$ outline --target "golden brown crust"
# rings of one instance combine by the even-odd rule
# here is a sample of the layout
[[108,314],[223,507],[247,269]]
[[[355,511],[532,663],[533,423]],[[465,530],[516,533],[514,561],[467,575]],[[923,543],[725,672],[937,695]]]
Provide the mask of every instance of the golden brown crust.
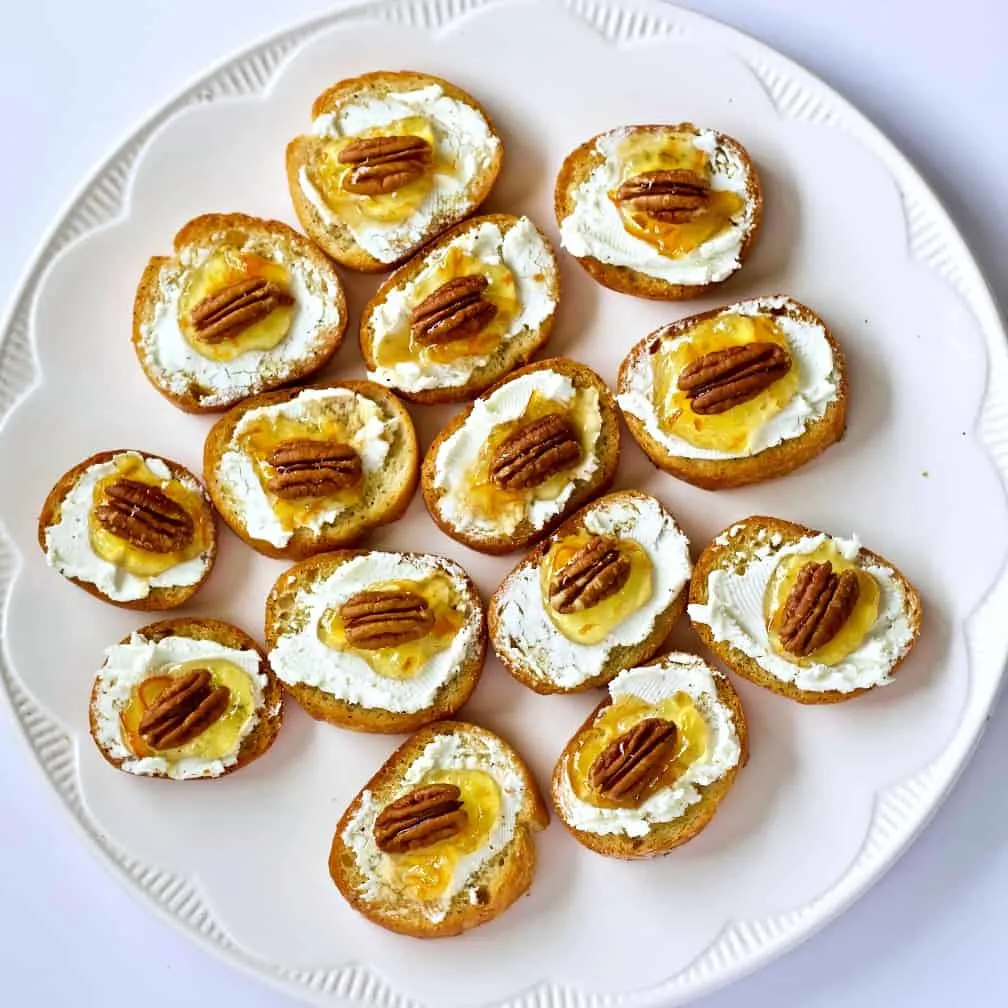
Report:
[[94,465],[105,463],[126,452],[133,452],[145,458],[157,458],[166,465],[176,479],[183,477],[193,481],[201,489],[207,524],[211,534],[205,571],[201,579],[191,586],[161,587],[152,588],[147,596],[138,600],[120,601],[111,599],[94,584],[78,578],[69,577],[65,578],[95,597],[118,607],[138,611],[162,611],[176,608],[189,600],[204,584],[212,571],[217,552],[217,530],[216,515],[211,505],[206,489],[197,477],[182,465],[167,458],[133,449],[120,449],[95,453],[62,475],[47,495],[40,512],[37,528],[37,538],[43,553],[47,555],[46,530],[60,521],[63,502],[85,471]]
[[[548,278],[554,303],[554,310],[537,329],[515,335],[496,351],[487,363],[475,369],[466,384],[414,391],[396,387],[395,392],[405,399],[422,404],[431,404],[466,401],[478,395],[516,368],[523,366],[546,344],[552,328],[560,295],[560,273],[555,254],[546,236],[538,231],[553,261],[553,272]],[[371,319],[372,313],[388,294],[413,279],[424,267],[429,257],[463,233],[483,223],[495,223],[505,235],[521,218],[507,214],[491,214],[470,218],[450,228],[386,279],[371,298],[362,312],[359,338],[361,351],[367,370],[374,371],[377,366],[373,351],[375,334]]]
[[332,263],[314,243],[281,221],[263,219],[240,213],[228,214],[211,213],[199,216],[183,225],[174,238],[174,252],[177,256],[185,249],[224,229],[230,229],[258,235],[270,235],[301,257],[310,261],[315,270],[325,277],[336,295],[339,320],[337,324],[317,330],[313,352],[288,368],[280,380],[261,379],[251,391],[209,404],[202,402],[198,390],[192,386],[183,393],[173,388],[153,368],[143,348],[142,327],[152,322],[159,296],[159,279],[162,268],[171,261],[171,257],[155,256],[150,259],[141,276],[134,300],[132,323],[132,343],[145,376],[156,390],[180,409],[190,413],[206,413],[221,412],[249,394],[259,394],[304,380],[326,365],[342,344],[348,323],[348,316],[343,286]]
[[596,448],[600,464],[594,474],[577,487],[562,511],[537,529],[525,519],[510,536],[479,536],[457,529],[441,516],[438,504],[444,492],[435,485],[436,461],[441,445],[465,423],[473,408],[473,403],[463,409],[434,439],[424,459],[421,471],[421,488],[425,504],[433,520],[447,535],[466,546],[483,553],[497,555],[516,551],[551,533],[572,513],[592,498],[608,489],[615,475],[620,451],[619,411],[612,393],[598,375],[588,367],[567,358],[556,357],[542,360],[518,369],[485,391],[479,398],[488,397],[504,385],[522,375],[542,370],[549,370],[568,376],[577,388],[594,387],[598,390],[602,424]]
[[[715,538],[702,552],[695,565],[690,588],[689,604],[706,604],[708,597],[708,578],[715,569],[736,567],[735,553],[742,552],[751,558],[762,541],[756,537],[778,534],[785,545],[809,536],[820,535],[818,531],[800,524],[769,516],[751,516],[735,523],[729,528],[738,530],[736,534],[729,537],[724,533]],[[866,687],[847,692],[836,690],[813,691],[801,689],[774,676],[746,654],[728,643],[716,641],[708,626],[694,620],[692,626],[706,646],[733,672],[780,695],[804,704],[828,704],[850,700],[878,687]],[[922,611],[920,596],[909,580],[884,557],[862,547],[859,556],[862,563],[884,567],[890,570],[904,592],[907,612],[913,635],[910,645],[889,671],[894,675],[913,647],[920,634]],[[722,535],[726,538],[722,544],[718,542]]]
[[[273,743],[281,727],[283,711],[283,691],[279,681],[272,672],[262,648],[255,640],[235,625],[211,618],[181,617],[160,621],[140,628],[134,632],[151,641],[159,641],[171,636],[180,636],[200,640],[212,640],[226,647],[241,650],[254,650],[259,656],[259,672],[267,678],[259,720],[256,726],[242,742],[237,761],[215,777],[187,778],[187,780],[213,780],[227,775],[250,763],[264,753]],[[115,756],[102,746],[97,730],[97,702],[100,671],[92,686],[89,707],[89,729],[97,747],[107,762],[117,769],[122,769],[123,758]],[[160,771],[152,774],[136,775],[168,780],[177,780]],[[119,641],[121,645],[129,644],[132,634]]]
[[[563,687],[537,676],[527,665],[512,660],[507,650],[501,645],[500,608],[506,599],[511,582],[518,572],[529,565],[538,566],[554,542],[582,530],[585,517],[594,510],[615,500],[653,499],[651,495],[635,490],[623,490],[597,498],[568,519],[550,536],[537,544],[509,573],[488,602],[489,637],[499,661],[511,675],[528,688],[542,695],[577,693],[604,686],[624,669],[645,664],[659,651],[673,629],[685,612],[689,584],[688,580],[668,607],[657,616],[651,631],[645,639],[636,645],[625,645],[612,649],[602,672],[574,687]],[[678,529],[673,516],[658,502]]]
[[489,194],[499,173],[503,156],[503,144],[486,109],[472,96],[457,86],[439,77],[415,71],[377,71],[340,81],[329,88],[315,99],[312,108],[312,119],[333,110],[352,94],[367,92],[382,95],[404,88],[414,90],[436,84],[449,97],[466,104],[478,111],[486,121],[491,135],[499,140],[495,155],[489,167],[473,180],[473,189],[463,212],[443,220],[435,220],[416,243],[394,261],[385,262],[376,258],[359,246],[347,229],[340,224],[328,224],[304,195],[298,175],[301,168],[306,162],[315,138],[302,134],[289,143],[286,152],[286,167],[289,190],[297,217],[307,234],[321,246],[329,256],[345,267],[362,272],[384,272],[395,268],[405,262],[423,246],[449,227],[475,211]]
[[[803,433],[748,457],[720,460],[686,458],[674,455],[652,437],[641,420],[629,412],[623,414],[627,427],[641,448],[656,467],[695,486],[713,490],[742,486],[783,476],[810,462],[842,438],[845,432],[849,386],[845,359],[841,348],[824,321],[811,309],[789,297],[787,314],[792,318],[821,327],[831,349],[838,379],[836,394],[823,416],[809,423]],[[617,381],[617,395],[627,392],[630,370],[655,342],[673,339],[702,322],[732,310],[733,304],[710,310],[679,320],[650,334],[636,344],[621,364]]]
[[[300,683],[285,683],[285,688],[313,718],[353,730],[372,733],[404,733],[414,731],[426,724],[454,716],[470,698],[480,678],[487,650],[486,620],[482,601],[476,586],[462,568],[447,558],[441,558],[452,564],[453,571],[464,579],[467,591],[466,600],[477,624],[476,644],[464,657],[455,676],[438,691],[433,703],[415,712],[399,712],[364,706],[339,698],[319,687]],[[294,599],[298,591],[329,576],[344,562],[376,551],[364,550],[341,550],[303,560],[279,576],[266,602],[265,635],[268,651],[272,653],[294,614]],[[404,553],[399,555],[421,557],[429,554]]]
[[[349,380],[340,382],[322,382],[302,387],[271,392],[245,400],[218,419],[207,435],[204,450],[204,478],[215,507],[225,522],[243,541],[262,554],[275,558],[297,560],[357,543],[372,530],[399,519],[408,508],[416,488],[419,469],[419,448],[412,420],[404,405],[388,390],[370,381]],[[283,548],[248,534],[243,516],[225,491],[217,475],[218,466],[239,421],[248,410],[280,404],[298,396],[305,388],[328,389],[342,388],[357,392],[382,404],[388,413],[398,419],[402,442],[393,444],[388,456],[399,460],[401,479],[380,508],[373,508],[374,514],[347,514],[345,524],[325,526],[317,532],[302,528],[297,529]]]
[[566,745],[555,767],[552,782],[553,803],[559,817],[578,842],[590,849],[606,856],[623,859],[639,859],[664,854],[692,839],[704,829],[713,818],[720,803],[730,789],[739,771],[747,763],[749,750],[747,723],[740,699],[726,677],[715,671],[714,678],[719,702],[728,707],[731,711],[741,750],[739,761],[714,783],[696,787],[702,797],[677,819],[666,823],[655,823],[645,836],[634,837],[618,834],[602,835],[575,828],[565,818],[558,794],[567,761],[573,754],[582,733],[589,729],[596,717],[612,703],[611,697],[606,697],[593,711]]
[[[738,265],[732,273],[718,281],[697,285],[674,284],[627,267],[607,264],[591,256],[575,257],[588,274],[600,284],[615,291],[653,300],[680,300],[701,296],[736,273],[744,263],[755,243],[762,220],[763,196],[755,166],[743,145],[733,138],[719,133],[720,142],[735,153],[746,168],[748,176],[746,198],[752,207],[752,218],[739,252]],[[601,156],[595,147],[596,142],[612,130],[593,137],[574,150],[564,161],[557,178],[554,193],[554,208],[558,226],[573,212],[575,203],[573,192],[601,162]],[[698,131],[694,124],[687,122],[676,124],[646,124],[623,127],[635,131]]]
[[[535,868],[535,850],[532,834],[547,827],[549,819],[548,809],[527,764],[503,739],[484,728],[467,722],[443,721],[421,729],[396,750],[358,794],[342,816],[334,834],[329,860],[330,874],[339,891],[352,907],[372,922],[395,932],[418,938],[436,938],[457,935],[488,922],[499,915],[530,888]],[[359,809],[365,792],[389,801],[404,771],[430,741],[441,735],[462,733],[488,736],[507,749],[524,780],[524,802],[518,814],[513,838],[495,864],[482,870],[478,877],[479,885],[487,890],[486,901],[475,905],[469,901],[464,890],[456,896],[443,920],[435,923],[415,909],[396,904],[373,902],[363,899],[358,890],[360,879],[352,856],[342,838],[345,830]]]

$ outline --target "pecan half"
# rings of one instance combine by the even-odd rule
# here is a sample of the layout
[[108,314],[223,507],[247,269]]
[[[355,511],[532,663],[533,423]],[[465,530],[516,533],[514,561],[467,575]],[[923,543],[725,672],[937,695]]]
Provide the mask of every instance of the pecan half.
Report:
[[615,199],[627,209],[645,213],[660,221],[670,223],[685,223],[708,206],[709,198],[709,185],[705,178],[688,170],[677,169],[644,172],[624,181],[615,192]]
[[678,390],[685,392],[694,412],[701,415],[722,413],[755,397],[789,372],[792,366],[792,358],[787,349],[773,342],[754,342],[744,345],[728,347],[705,354],[686,367],[678,378]]
[[592,608],[620,590],[628,580],[631,570],[630,560],[620,551],[617,538],[605,536],[596,536],[578,550],[560,569],[553,572],[549,587],[550,606],[558,613],[570,613]]
[[433,784],[416,789],[385,807],[375,820],[374,835],[377,847],[386,853],[397,854],[427,846],[457,834],[466,826],[468,818],[463,806],[460,788],[451,784]]
[[856,572],[848,570],[838,575],[834,573],[830,564],[809,562],[802,567],[793,587],[786,600],[778,622],[780,642],[786,650],[798,657],[807,656],[833,639],[848,620],[858,600],[860,588]]
[[581,444],[576,431],[568,418],[563,414],[553,413],[524,425],[507,437],[496,450],[490,466],[490,479],[493,484],[505,490],[529,489],[540,485],[556,474],[576,464],[581,458]]
[[328,496],[359,483],[362,478],[362,465],[360,457],[351,446],[338,443],[307,440],[284,441],[270,453],[266,460],[274,472],[266,479],[266,489],[282,499],[295,500],[303,498]]
[[210,671],[200,668],[191,671],[179,677],[162,691],[140,721],[139,734],[153,749],[171,749],[187,744],[212,726],[226,711],[230,702],[230,692],[227,686],[212,687]]
[[94,509],[94,519],[103,528],[139,548],[158,553],[176,552],[184,549],[193,541],[195,530],[193,519],[182,505],[171,498],[159,487],[127,478],[120,478],[104,489],[104,501]]
[[490,283],[482,273],[452,278],[419,303],[413,310],[410,317],[412,338],[419,344],[428,345],[444,343],[473,336],[483,330],[497,314],[497,307],[482,296]]
[[198,338],[205,343],[216,344],[237,336],[248,327],[262,320],[278,308],[293,305],[294,297],[280,284],[261,277],[250,277],[238,280],[205,297],[190,312],[190,322]]
[[368,138],[361,138],[351,141],[338,155],[338,162],[354,166],[343,183],[344,189],[355,194],[366,195],[378,195],[392,192],[419,177],[424,173],[432,160],[433,152],[428,142],[424,138],[413,136],[383,136]]
[[648,718],[638,723],[627,732],[608,745],[596,758],[589,771],[589,783],[603,796],[615,801],[630,800],[639,801],[643,793],[659,774],[677,739],[678,732],[675,723],[659,718]]
[[401,645],[425,636],[433,626],[434,617],[426,599],[410,591],[379,590],[359,592],[348,599],[339,609],[346,637],[352,646],[363,649],[376,649]]

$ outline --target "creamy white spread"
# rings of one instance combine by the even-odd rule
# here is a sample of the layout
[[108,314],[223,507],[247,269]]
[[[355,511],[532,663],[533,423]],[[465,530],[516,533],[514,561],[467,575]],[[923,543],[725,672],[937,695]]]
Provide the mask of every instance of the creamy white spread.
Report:
[[[242,743],[260,721],[267,679],[260,671],[260,655],[256,651],[230,648],[211,640],[202,640],[174,635],[154,642],[135,632],[127,644],[118,644],[105,649],[106,660],[98,675],[93,710],[96,741],[111,757],[122,760],[121,769],[137,775],[163,774],[176,779],[186,779],[218,776],[236,763]],[[120,715],[132,699],[134,689],[140,682],[186,661],[224,659],[242,669],[251,681],[255,709],[241,727],[229,752],[218,759],[208,760],[189,757],[173,760],[158,756],[136,757],[124,741]]]
[[[471,728],[463,734],[443,734],[433,738],[405,771],[399,785],[379,802],[371,791],[363,791],[358,809],[344,829],[341,840],[353,854],[358,870],[363,877],[358,893],[367,901],[399,902],[403,897],[388,885],[382,872],[390,857],[377,848],[373,834],[375,819],[387,805],[410,792],[430,774],[445,770],[467,769],[484,771],[494,778],[500,790],[500,812],[489,839],[484,846],[459,858],[447,887],[437,899],[422,903],[420,907],[426,918],[436,923],[444,920],[455,897],[489,864],[502,853],[513,839],[519,813],[525,798],[525,779],[514,756],[502,742],[488,733]],[[468,894],[469,902],[475,902],[474,892]]]
[[[403,221],[393,222],[347,220],[342,222],[362,249],[381,262],[391,263],[409,253],[427,234],[434,223],[444,228],[471,210],[473,184],[492,164],[500,143],[483,115],[474,107],[446,95],[438,84],[433,84],[416,90],[393,92],[382,97],[365,95],[350,98],[337,109],[317,117],[312,128],[314,136],[331,139],[358,135],[366,130],[381,127],[409,117],[423,116],[431,123],[436,143],[435,162],[452,166],[452,171],[435,171],[431,189],[420,206]],[[304,196],[328,225],[341,221],[311,181],[306,168],[301,166],[298,177]]]
[[[203,578],[211,559],[208,552],[177,564],[158,574],[149,576],[135,575],[99,556],[92,548],[89,523],[96,485],[117,472],[116,462],[123,458],[142,459],[149,470],[165,485],[174,478],[170,469],[161,459],[124,451],[108,461],[89,466],[79,477],[61,504],[59,521],[45,530],[46,557],[48,564],[65,576],[92,584],[106,597],[117,602],[128,602],[146,598],[152,589],[186,587],[196,584]],[[177,482],[206,499],[205,491],[193,477],[181,476]]]
[[594,147],[603,160],[573,192],[574,210],[561,223],[561,246],[578,258],[592,257],[606,264],[629,268],[672,284],[703,285],[723,280],[739,267],[741,248],[753,221],[755,202],[746,195],[751,176],[745,163],[732,148],[722,143],[714,130],[700,130],[694,140],[695,146],[709,155],[709,182],[712,190],[729,190],[740,195],[745,202],[739,216],[723,231],[691,251],[673,258],[661,254],[658,249],[626,230],[618,209],[608,194],[622,182],[619,146],[632,130],[618,129],[599,136]]
[[[662,343],[657,353],[648,351],[655,338],[649,336],[643,349],[635,349],[618,387],[617,401],[625,413],[635,416],[643,424],[648,435],[670,454],[677,457],[710,460],[724,460],[752,456],[790,439],[800,437],[810,424],[822,418],[838,394],[841,377],[823,326],[786,314],[772,318],[785,337],[799,380],[799,387],[788,403],[753,432],[748,448],[734,453],[693,445],[663,427],[658,415],[654,386],[654,361],[690,339],[689,330],[677,336],[657,333]],[[787,310],[796,303],[786,296],[756,299],[727,306],[721,314],[748,315],[753,316],[777,309]]]
[[694,761],[672,786],[660,789],[635,808],[606,808],[586,802],[576,794],[570,780],[570,759],[565,758],[558,776],[556,795],[558,809],[566,822],[575,829],[599,835],[645,836],[653,825],[675,821],[702,797],[702,788],[717,781],[738,764],[741,757],[741,746],[731,710],[718,699],[715,677],[720,675],[698,657],[684,653],[670,653],[653,665],[625,670],[608,685],[613,703],[632,696],[654,706],[679,693],[687,693],[706,724],[708,737],[706,752]]
[[492,536],[511,535],[524,518],[537,530],[564,510],[577,485],[591,478],[599,465],[596,447],[602,423],[597,390],[593,387],[585,388],[581,394],[588,397],[589,409],[585,435],[593,448],[584,452],[578,465],[570,471],[567,484],[556,497],[550,500],[530,500],[519,518],[494,519],[472,514],[466,503],[465,493],[469,485],[470,471],[495,427],[520,419],[535,391],[545,398],[569,407],[578,391],[569,376],[549,370],[537,370],[507,381],[487,396],[475,400],[470,413],[457,431],[443,441],[436,454],[433,486],[444,491],[436,505],[443,519],[459,531]]
[[620,622],[603,642],[589,645],[571,641],[558,630],[549,617],[541,586],[539,565],[524,564],[511,575],[491,604],[496,606],[497,618],[493,646],[502,659],[519,666],[539,680],[570,690],[602,673],[614,648],[638,645],[650,635],[658,618],[668,609],[690,579],[691,565],[688,540],[657,500],[647,497],[625,499],[605,497],[591,505],[584,517],[584,528],[591,533],[635,541],[642,547],[652,564],[652,593],[647,602]]
[[[364,480],[382,469],[392,443],[396,418],[386,417],[380,404],[356,391],[342,388],[326,389],[306,389],[283,403],[248,410],[236,425],[229,444],[220,457],[217,468],[217,480],[242,517],[247,534],[281,548],[289,542],[295,530],[287,527],[278,517],[257,473],[255,459],[241,448],[242,435],[261,422],[284,418],[295,421],[303,421],[324,411],[328,403],[343,399],[353,400],[359,424],[348,443],[360,455]],[[329,506],[314,513],[304,527],[316,533],[337,520],[352,505],[334,500]]]
[[176,395],[193,395],[201,407],[225,407],[247,397],[286,383],[305,361],[320,351],[320,332],[341,325],[341,291],[333,274],[320,269],[311,259],[297,254],[289,244],[250,233],[237,249],[282,265],[290,275],[290,292],[296,301],[288,332],[276,346],[267,350],[250,349],[225,362],[212,360],[198,353],[186,340],[179,325],[179,303],[187,277],[224,247],[234,246],[235,229],[221,229],[196,246],[190,245],[162,264],[158,272],[154,306],[149,320],[141,324],[138,350],[149,373],[158,386]]
[[[340,564],[329,576],[297,591],[292,622],[269,654],[270,665],[280,680],[292,684],[301,683],[322,689],[336,698],[362,707],[411,714],[431,706],[440,692],[457,677],[466,658],[478,645],[483,623],[478,602],[474,603],[463,570],[451,561],[437,556],[373,551]],[[409,678],[394,678],[380,674],[359,654],[328,647],[320,637],[320,627],[326,612],[340,606],[353,595],[383,581],[419,581],[438,573],[448,577],[456,594],[464,622],[447,648],[434,654]]]
[[[858,647],[845,658],[833,665],[815,663],[805,666],[794,663],[771,649],[764,606],[767,588],[776,566],[786,556],[811,554],[830,538],[821,533],[787,545],[778,537],[765,537],[753,556],[739,550],[738,560],[745,565],[741,572],[719,567],[709,573],[707,582],[708,600],[705,604],[692,604],[687,608],[690,620],[708,626],[716,642],[730,644],[752,659],[769,674],[802,690],[847,692],[890,683],[892,667],[909,651],[914,639],[904,590],[891,568],[872,563],[858,564],[878,582],[880,593],[878,617]],[[829,540],[847,560],[855,561],[860,556],[859,540],[833,537]],[[727,532],[728,542],[742,526],[735,526]]]
[[[416,292],[440,271],[447,257],[460,251],[487,265],[505,264],[516,281],[519,306],[502,337],[504,343],[523,333],[537,329],[555,312],[556,302],[554,295],[556,264],[552,252],[535,226],[527,217],[522,217],[503,233],[496,222],[484,221],[468,229],[428,255],[423,266],[410,281],[389,291],[365,320],[374,332],[374,356],[380,356],[383,338],[409,326],[409,315],[420,299]],[[369,378],[390,387],[415,392],[435,388],[449,388],[467,384],[475,370],[485,365],[491,357],[472,355],[446,363],[413,361],[404,361],[369,372]]]

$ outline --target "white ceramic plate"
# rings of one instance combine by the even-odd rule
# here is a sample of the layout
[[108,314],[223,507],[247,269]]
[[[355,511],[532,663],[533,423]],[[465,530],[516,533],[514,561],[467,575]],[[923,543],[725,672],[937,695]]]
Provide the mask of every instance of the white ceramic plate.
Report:
[[[8,538],[0,574],[5,601],[3,682],[46,777],[90,841],[151,905],[223,957],[316,1003],[439,1008],[462,1004],[539,1008],[676,1005],[781,953],[847,905],[890,865],[940,801],[975,744],[999,683],[1007,647],[1006,508],[1000,479],[1008,470],[1008,356],[996,309],[971,257],[932,193],[887,140],[824,85],[776,53],[731,30],[674,7],[607,0],[536,3],[397,0],[344,10],[261,45],[210,74],[157,114],[89,180],[52,231],[15,304],[0,352],[2,515]],[[317,724],[293,708],[273,751],[244,772],[211,785],[167,785],[111,772],[86,735],[86,697],[104,648],[145,620],[101,604],[47,570],[33,539],[39,505],[57,475],[96,450],[129,446],[165,454],[198,469],[208,419],[180,414],[146,385],[129,345],[132,290],[148,255],[167,251],[177,226],[200,212],[239,210],[291,219],[281,156],[287,139],[308,126],[312,98],[334,80],[370,69],[405,66],[442,74],[472,91],[492,112],[506,139],[505,167],[489,208],[528,213],[556,239],[551,210],[552,177],[566,151],[616,123],[693,120],[738,136],[754,155],[766,187],[765,231],[750,263],[714,296],[689,305],[646,304],[601,289],[565,258],[563,302],[552,350],[589,363],[611,382],[626,348],[661,322],[743,296],[785,291],[810,304],[828,320],[849,355],[851,423],[846,439],[800,473],[769,485],[711,495],[656,473],[628,438],[617,486],[645,486],[671,505],[698,547],[734,518],[759,511],[845,534],[855,531],[912,577],[925,598],[925,633],[895,685],[846,705],[805,709],[744,683],[739,686],[751,721],[752,759],[710,828],[689,846],[648,864],[614,863],[579,848],[555,822],[540,841],[540,868],[531,895],[491,925],[458,939],[426,944],[388,934],[356,917],[329,883],[326,860],[332,829],[343,807],[395,744]],[[598,697],[540,698],[518,686],[491,660],[467,715],[512,739],[545,783],[559,749]],[[267,589],[283,565],[260,557],[226,533],[216,571],[191,611],[228,618],[257,634]],[[461,560],[488,594],[515,559],[489,559],[460,548],[435,530],[418,497],[406,518],[375,537],[379,545],[442,551]],[[452,411],[415,408],[425,443]],[[359,375],[362,366],[351,335],[332,374]],[[360,306],[377,280],[348,278],[353,307]],[[697,644],[684,626],[676,643]]]

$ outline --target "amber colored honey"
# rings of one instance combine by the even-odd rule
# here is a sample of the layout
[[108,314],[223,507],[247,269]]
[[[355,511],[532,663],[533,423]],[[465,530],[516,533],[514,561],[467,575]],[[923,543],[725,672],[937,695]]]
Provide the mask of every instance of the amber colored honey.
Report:
[[467,819],[466,827],[457,835],[411,852],[386,857],[384,868],[384,880],[396,891],[416,900],[430,901],[441,895],[449,886],[457,863],[464,856],[478,851],[488,843],[500,812],[501,798],[499,786],[492,775],[482,770],[469,769],[439,770],[427,774],[420,784],[449,783],[459,787]]
[[[349,224],[365,225],[376,222],[392,224],[404,221],[420,207],[432,189],[433,175],[453,172],[455,165],[441,158],[431,122],[424,116],[411,116],[386,124],[366,129],[358,134],[321,141],[306,168],[309,179],[332,211]],[[373,195],[354,193],[344,188],[344,184],[353,167],[338,161],[339,153],[354,140],[385,136],[415,136],[425,139],[434,153],[434,161],[423,174],[392,192]]]
[[[635,211],[615,200],[615,190],[610,195],[614,199],[627,231],[655,247],[662,255],[673,258],[685,255],[727,229],[744,208],[744,200],[739,194],[725,190],[711,190],[707,206],[686,222],[676,223],[660,221],[646,213]],[[617,150],[621,165],[620,183],[642,173],[660,170],[688,170],[702,177],[707,177],[708,154],[696,147],[690,134],[657,134],[650,131],[634,132],[621,142]]]
[[[154,576],[178,564],[199,556],[208,548],[213,530],[212,522],[202,496],[173,479],[166,484],[151,471],[142,459],[129,455],[122,455],[115,460],[115,472],[97,483],[94,491],[92,511],[89,516],[89,534],[91,547],[99,557],[136,576]],[[98,524],[94,518],[94,509],[106,501],[105,490],[121,477],[158,487],[169,497],[184,508],[194,523],[194,535],[191,543],[182,550],[164,553],[155,552],[137,547]]]
[[583,531],[574,535],[564,537],[553,544],[539,565],[540,583],[545,611],[556,628],[570,641],[587,645],[595,644],[605,639],[622,621],[642,607],[650,599],[653,589],[652,565],[649,556],[640,544],[631,539],[618,540],[618,549],[630,562],[630,574],[625,584],[616,592],[590,608],[570,613],[558,613],[550,604],[550,584],[553,574],[564,566],[576,552],[594,538],[593,534]]
[[257,255],[244,252],[232,245],[224,245],[187,276],[179,301],[178,320],[181,332],[189,345],[205,358],[227,363],[246,351],[272,349],[282,341],[289,331],[296,305],[278,307],[267,316],[242,330],[235,336],[213,343],[202,340],[191,324],[190,313],[202,300],[238,280],[262,277],[290,291],[290,276],[288,270],[282,265]]
[[513,273],[503,262],[488,263],[457,247],[449,247],[442,266],[418,284],[412,295],[411,309],[450,280],[460,277],[481,274],[487,278],[489,285],[482,297],[497,307],[497,313],[485,328],[472,336],[443,343],[425,346],[413,340],[408,319],[398,328],[384,335],[375,348],[376,364],[381,367],[391,367],[404,362],[417,362],[422,365],[450,363],[461,358],[491,355],[500,345],[519,309],[519,301],[516,281]]
[[590,431],[591,411],[595,403],[594,390],[578,389],[572,404],[566,405],[533,391],[523,415],[513,421],[499,424],[493,428],[470,470],[464,497],[468,510],[476,517],[502,524],[507,520],[517,525],[525,515],[528,505],[533,501],[555,500],[568,484],[570,477],[570,468],[563,470],[535,487],[524,489],[502,489],[491,482],[490,470],[493,459],[499,448],[507,438],[521,427],[550,414],[561,413],[569,418],[575,430],[581,433],[583,455],[594,448],[594,432]]
[[351,506],[362,499],[363,481],[322,497],[304,497],[297,499],[278,498],[267,490],[267,483],[272,473],[267,460],[273,451],[282,443],[293,440],[307,440],[331,443],[351,444],[354,436],[367,420],[360,411],[373,410],[376,416],[379,408],[358,397],[350,396],[309,402],[296,418],[273,414],[262,415],[246,424],[238,438],[238,447],[252,459],[262,486],[279,521],[288,530],[308,526],[316,515],[342,505]]
[[[160,756],[173,763],[186,758],[209,760],[222,758],[233,751],[242,728],[256,707],[252,681],[243,668],[223,658],[193,660],[166,668],[163,672],[140,681],[120,714],[123,739],[129,750],[138,758]],[[172,749],[156,750],[149,746],[139,734],[139,725],[144,715],[173,680],[195,669],[207,669],[211,675],[212,686],[226,686],[230,692],[230,703],[224,714],[205,731],[185,745]]]
[[399,645],[375,649],[357,648],[349,643],[338,608],[329,609],[320,621],[319,638],[330,648],[355,654],[365,660],[378,674],[392,678],[405,679],[415,675],[431,657],[449,647],[452,640],[465,621],[460,609],[462,601],[448,577],[440,573],[435,573],[427,578],[415,581],[409,580],[382,582],[367,586],[368,591],[408,591],[426,599],[434,617],[434,623],[430,631],[422,637]]
[[[661,789],[673,786],[691,764],[706,754],[708,743],[708,730],[706,722],[688,694],[679,692],[655,705],[633,696],[621,698],[606,708],[581,735],[569,765],[569,776],[574,791],[583,800],[600,807],[635,807]],[[605,748],[625,734],[642,720],[657,718],[673,722],[677,728],[677,744],[671,748],[660,772],[639,796],[616,802],[602,796],[590,783],[590,769]]]
[[[880,593],[877,581],[857,564],[843,557],[832,541],[827,539],[820,547],[808,554],[785,556],[777,565],[769,581],[764,602],[770,641],[773,650],[794,663],[805,666],[813,664],[834,665],[858,648],[878,618]],[[785,604],[802,568],[807,564],[829,562],[834,572],[854,571],[858,579],[859,591],[858,600],[850,616],[837,635],[820,648],[804,657],[795,657],[780,644],[778,625]]]
[[754,434],[793,399],[800,385],[799,365],[793,361],[791,369],[757,396],[722,413],[702,415],[694,412],[685,393],[678,389],[678,379],[683,369],[707,353],[733,346],[746,345],[753,342],[772,342],[790,350],[785,336],[772,317],[726,314],[702,322],[687,331],[672,349],[658,352],[652,359],[655,406],[661,428],[697,447],[733,453],[743,452],[748,449]]

